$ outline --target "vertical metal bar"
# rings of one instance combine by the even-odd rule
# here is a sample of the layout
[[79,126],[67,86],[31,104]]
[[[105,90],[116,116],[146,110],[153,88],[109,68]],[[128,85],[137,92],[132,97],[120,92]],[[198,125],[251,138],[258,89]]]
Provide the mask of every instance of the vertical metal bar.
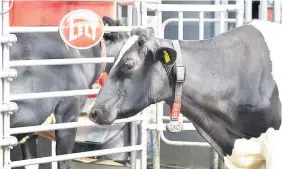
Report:
[[132,5],[128,5],[127,8],[127,26],[132,26],[133,21],[132,16],[133,10],[133,6]]
[[117,2],[117,20],[123,21],[122,20],[122,7],[119,2],[118,4]]
[[[7,44],[2,44],[3,48],[2,53],[3,53],[2,58],[2,64],[3,64],[2,68],[8,70],[9,68],[9,44],[5,43]],[[4,103],[8,103],[9,101],[10,87],[10,83],[8,79],[3,79],[3,101]],[[4,114],[3,112],[4,122],[4,137],[7,137],[7,139],[10,135],[10,114],[9,112],[5,112]],[[3,27],[2,29],[4,37],[9,35],[9,12],[6,12],[8,13],[2,14],[3,22]],[[10,162],[10,146],[9,148],[8,146],[4,148],[4,165],[8,165]],[[2,11],[8,11],[9,9],[9,1],[1,1],[3,2]]]
[[[133,20],[132,23],[134,26],[140,26],[141,22],[140,18],[140,2],[134,2],[133,5],[132,12],[132,16]],[[136,140],[137,134],[137,123],[135,122],[131,122],[130,125],[130,134],[131,146],[133,146],[137,144],[137,138]],[[138,169],[136,168],[141,166],[137,166],[137,153],[136,151],[132,151],[130,154],[130,159],[131,169]]]
[[161,123],[162,121],[163,112],[162,109],[163,111],[162,105],[163,107],[163,102],[160,102],[156,104],[156,123],[157,127],[156,140],[156,153],[154,159],[154,164],[153,168],[156,169],[160,169],[160,139],[161,141],[160,134]]
[[268,5],[268,1],[264,0],[262,0],[260,1],[259,10],[259,19],[263,20],[267,20],[268,19],[267,15],[268,15],[267,9]]
[[245,22],[250,22],[252,19],[252,1],[251,0],[247,0],[246,2],[245,0]]
[[142,114],[143,120],[141,124],[141,145],[143,146],[143,150],[141,152],[141,169],[147,169],[147,118],[146,118],[148,113],[147,112],[149,107],[147,108],[141,112]]
[[[155,141],[156,139],[155,156],[153,158],[153,168],[156,169],[160,169],[160,137],[160,131],[158,127],[159,123],[160,125],[159,120],[160,116],[162,117],[162,113],[160,112],[159,111],[157,107],[159,103],[157,103],[155,107],[156,111],[155,116],[156,114],[156,123],[157,127],[156,136]],[[161,11],[157,11],[157,34],[158,38],[164,38],[164,31],[165,27],[163,27],[162,20],[162,13]],[[160,113],[161,115],[159,115]]]
[[178,19],[179,17],[178,24],[178,38],[179,40],[183,40],[183,11],[179,11],[181,12],[178,12]]
[[134,2],[133,9],[133,19],[134,17],[133,21],[133,25],[136,26],[140,26],[141,24],[141,17],[140,13],[141,15],[140,6],[140,2]]
[[[131,122],[130,125],[130,134],[131,146],[135,146],[137,144],[136,137],[136,122]],[[132,151],[130,154],[130,159],[131,169],[136,169],[136,157],[137,153],[136,151]]]
[[[0,139],[3,139],[4,135],[4,121],[3,114],[4,113],[0,112]],[[0,167],[3,168],[4,166],[4,147],[0,146]],[[3,102],[3,88],[2,83],[3,85],[3,79],[0,79],[1,84],[0,85],[0,106],[2,106]],[[0,44],[0,71],[2,71],[3,67],[2,61],[3,57],[3,46],[4,45]],[[3,36],[3,20],[1,15],[0,18],[0,36]],[[0,4],[0,12],[3,12],[3,1],[1,1]]]
[[281,0],[274,0],[273,5],[273,21],[277,23],[280,23],[281,21]]
[[[51,141],[51,154],[53,157],[56,156],[56,142],[55,141]],[[57,169],[58,168],[57,164],[59,163],[56,162],[52,162],[52,167],[51,165],[52,169]]]
[[225,32],[225,12],[220,12],[220,33],[221,33]]
[[205,12],[201,11],[199,13],[199,40],[203,40],[204,38],[204,13]]
[[162,27],[162,12],[161,11],[157,11],[157,23],[158,21],[157,28],[157,33],[159,38],[164,38],[164,29],[166,29]]
[[[143,150],[141,152],[141,169],[147,169],[147,120],[146,116],[147,116],[145,111],[146,111],[146,109],[140,113],[142,113],[143,120],[141,122],[141,145],[143,146]],[[147,26],[147,20],[148,22],[147,15],[147,4],[146,0],[141,2],[141,15],[142,19],[141,24],[143,26]]]
[[[218,22],[214,22],[214,36],[219,34],[219,23]],[[214,19],[218,19],[219,17],[219,12],[214,12]],[[215,0],[214,3],[214,5],[220,5],[220,1],[222,0]]]
[[244,5],[244,1],[242,0],[236,0],[236,4],[239,8],[236,12],[236,27],[238,27],[242,25],[243,25],[244,21],[244,8],[245,10]]
[[147,4],[146,0],[145,0],[141,2],[141,25],[143,26],[147,26],[147,20],[148,22],[147,15]]

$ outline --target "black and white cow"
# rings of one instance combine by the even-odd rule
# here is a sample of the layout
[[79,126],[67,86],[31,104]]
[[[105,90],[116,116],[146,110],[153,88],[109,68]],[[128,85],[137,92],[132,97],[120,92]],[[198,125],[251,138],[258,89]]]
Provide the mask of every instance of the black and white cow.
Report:
[[[181,53],[183,62],[186,68],[185,82],[183,83],[182,106],[181,113],[191,121],[196,129],[219,154],[227,166],[231,168],[235,166],[234,154],[245,151],[251,153],[253,157],[265,150],[261,146],[262,142],[278,139],[277,133],[272,135],[281,126],[281,95],[278,91],[282,86],[282,70],[280,65],[282,60],[282,25],[268,21],[255,20],[251,22],[210,39],[189,41],[179,39],[180,51],[176,51],[171,40],[154,38],[152,29],[132,29],[129,45],[120,55],[98,95],[94,106],[89,116],[92,121],[101,125],[110,124],[118,118],[125,118],[135,115],[143,109],[152,104],[163,101],[172,106],[174,101],[176,81],[175,62],[178,56],[177,52]],[[248,150],[251,146],[242,149],[240,143],[250,141],[257,151]],[[265,155],[266,167],[270,168],[274,166],[273,159],[269,160]],[[260,159],[253,163],[265,165]],[[240,156],[236,159],[245,158],[241,162],[249,158]],[[268,147],[269,153],[274,150]],[[247,164],[241,164],[243,169]],[[169,60],[165,61],[168,54]],[[272,145],[268,143],[266,147]]]
[[[78,90],[91,88],[92,84],[96,81],[98,76],[102,72],[101,68],[102,64],[83,64],[79,65],[69,65],[47,66],[30,66],[16,67],[18,75],[11,83],[11,94],[30,93],[57,91]],[[11,117],[11,128],[18,127],[41,125],[50,114],[54,112],[56,123],[76,122],[88,96],[73,96],[71,97],[62,97],[42,99],[20,100],[16,102],[19,108]],[[99,44],[90,49],[83,50],[79,50],[81,56],[77,55],[71,55],[60,37],[58,33],[15,33],[18,39],[17,43],[12,46],[10,50],[10,60],[14,61],[17,60],[63,59],[84,57],[83,58],[101,57],[101,48]],[[57,155],[66,154],[71,153],[74,145],[74,141],[76,133],[76,129],[68,129],[64,130],[59,130],[55,131],[56,139],[56,151]],[[107,57],[117,57],[116,50],[122,47],[128,38],[127,33],[105,33],[104,38],[107,48]],[[21,144],[22,151],[24,159],[36,158],[36,142],[37,136],[34,135],[25,142],[27,143]],[[66,161],[58,162],[59,169],[71,169],[71,161]],[[109,17],[103,17],[103,21],[111,26],[118,26],[120,25]],[[20,140],[28,134],[20,134],[15,136]],[[106,71],[111,69],[112,64],[106,64]],[[28,167],[38,168],[38,165]],[[112,41],[113,38],[119,41]]]

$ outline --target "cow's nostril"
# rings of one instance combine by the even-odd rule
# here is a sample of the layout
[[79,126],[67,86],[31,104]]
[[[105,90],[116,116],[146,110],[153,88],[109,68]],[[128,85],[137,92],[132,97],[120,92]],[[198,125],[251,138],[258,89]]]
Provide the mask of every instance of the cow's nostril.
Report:
[[95,118],[97,114],[97,111],[95,111],[91,113],[90,116],[92,119],[96,119]]
[[92,110],[91,111],[88,116],[91,121],[95,123],[98,121],[96,120],[100,121],[97,119],[101,118],[101,116],[103,113],[104,109],[103,107],[99,105],[100,106],[94,106]]
[[95,122],[95,120],[97,117],[98,111],[96,110],[92,111],[91,111],[89,115],[89,119],[93,122]]

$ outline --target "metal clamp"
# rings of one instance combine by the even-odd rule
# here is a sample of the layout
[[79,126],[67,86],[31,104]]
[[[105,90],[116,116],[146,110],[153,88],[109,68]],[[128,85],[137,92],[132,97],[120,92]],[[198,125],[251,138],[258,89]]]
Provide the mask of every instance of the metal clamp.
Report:
[[17,36],[14,34],[10,34],[7,36],[0,36],[0,43],[9,43],[10,44],[18,42],[17,41]]
[[166,130],[170,132],[175,132],[173,133],[179,132],[183,130],[183,122],[181,121],[172,121],[166,125]]
[[0,111],[3,112],[14,112],[18,110],[18,105],[14,102],[9,102],[7,103],[3,103],[0,108]]
[[186,67],[184,66],[178,66],[176,67],[177,71],[176,70],[177,74],[176,76],[177,78],[177,82],[184,82],[185,81],[186,73]]
[[17,146],[18,142],[17,138],[13,136],[11,136],[3,138],[3,140],[1,140],[0,145],[1,146]]
[[16,69],[5,69],[1,71],[0,74],[0,78],[16,78],[18,74]]

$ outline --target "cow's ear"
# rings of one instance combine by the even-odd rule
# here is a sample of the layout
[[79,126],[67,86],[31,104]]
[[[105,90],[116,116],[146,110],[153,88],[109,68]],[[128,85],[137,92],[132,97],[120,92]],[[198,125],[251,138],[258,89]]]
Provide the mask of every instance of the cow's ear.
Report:
[[104,26],[115,26],[115,21],[111,18],[107,16],[104,16],[102,19]]
[[155,59],[163,63],[163,64],[170,65],[175,63],[177,55],[177,53],[174,49],[167,47],[158,47],[155,52]]

